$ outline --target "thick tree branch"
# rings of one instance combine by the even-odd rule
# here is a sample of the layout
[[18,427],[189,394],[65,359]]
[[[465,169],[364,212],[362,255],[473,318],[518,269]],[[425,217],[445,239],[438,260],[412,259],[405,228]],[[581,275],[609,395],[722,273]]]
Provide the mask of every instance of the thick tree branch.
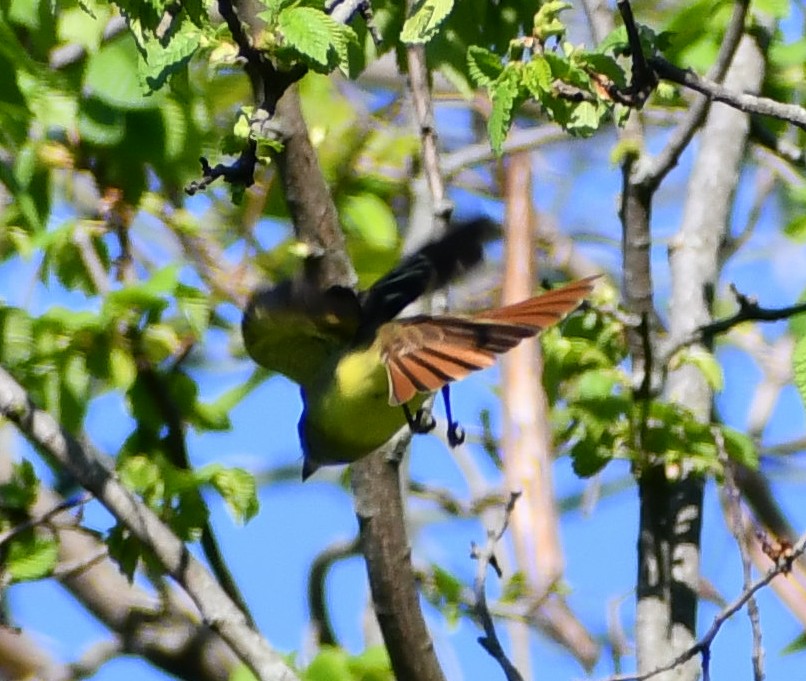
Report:
[[405,431],[402,437],[373,454],[353,464],[351,469],[356,511],[359,523],[361,546],[366,562],[374,608],[396,677],[400,679],[416,679],[420,681],[445,681],[436,656],[421,610],[411,560],[411,553],[404,525],[406,514],[400,489],[399,462],[409,443],[410,435]]
[[198,607],[206,623],[221,636],[262,681],[283,679],[290,681],[297,678],[279,654],[272,650],[261,636],[247,625],[243,615],[203,566],[192,555],[178,537],[135,495],[122,485],[99,453],[88,443],[80,443],[68,433],[48,414],[35,406],[25,391],[8,372],[0,367],[0,413],[14,423],[34,445],[43,450],[89,491],[150,550],[168,574],[186,590]]

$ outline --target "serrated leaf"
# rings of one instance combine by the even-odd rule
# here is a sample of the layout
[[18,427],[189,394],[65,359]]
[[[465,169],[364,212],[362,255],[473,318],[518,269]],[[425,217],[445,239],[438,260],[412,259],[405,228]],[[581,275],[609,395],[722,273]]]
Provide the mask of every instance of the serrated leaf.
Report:
[[488,132],[492,149],[497,155],[501,155],[504,142],[511,125],[514,106],[519,94],[517,86],[513,78],[507,76],[507,70],[502,75],[491,87],[491,98],[492,108],[488,124]]
[[492,52],[480,46],[472,45],[468,48],[467,56],[468,72],[471,77],[477,86],[483,87],[491,85],[501,74],[504,68],[500,57]]
[[211,475],[206,475],[203,469],[199,474],[203,479],[207,477],[210,483],[221,495],[236,520],[243,523],[247,522],[256,515],[259,510],[259,502],[257,496],[256,485],[254,476],[244,469],[236,468],[224,468],[217,465]]
[[129,27],[137,42],[139,48],[138,73],[143,94],[147,94],[158,90],[167,83],[169,77],[183,70],[193,55],[199,48],[202,34],[200,29],[188,20],[185,12],[181,12],[173,18],[175,26],[168,37],[158,37],[154,31],[145,28],[139,18],[130,16],[128,20]]
[[535,55],[524,67],[522,73],[522,82],[529,92],[534,98],[539,100],[541,96],[551,90],[552,80],[552,75],[551,68],[547,61],[540,55]]
[[309,7],[300,6],[283,9],[278,16],[278,27],[286,43],[308,61],[310,65],[326,72],[338,65],[345,66],[347,61],[347,44],[356,37],[352,29],[337,22],[320,10]]
[[601,119],[598,106],[592,102],[584,101],[576,104],[572,107],[570,116],[565,127],[574,134],[582,136],[587,136],[592,135],[598,128]]
[[57,563],[58,559],[58,544],[55,539],[30,531],[17,536],[10,542],[5,557],[4,568],[15,582],[37,580],[49,575]]
[[405,21],[400,37],[401,42],[408,44],[423,44],[431,40],[444,20],[449,16],[453,8],[454,0],[421,0],[413,6],[410,16]]
[[118,467],[118,474],[122,482],[131,489],[141,494],[152,491],[156,488],[162,488],[162,479],[160,469],[158,465],[145,456],[132,456],[123,460]]

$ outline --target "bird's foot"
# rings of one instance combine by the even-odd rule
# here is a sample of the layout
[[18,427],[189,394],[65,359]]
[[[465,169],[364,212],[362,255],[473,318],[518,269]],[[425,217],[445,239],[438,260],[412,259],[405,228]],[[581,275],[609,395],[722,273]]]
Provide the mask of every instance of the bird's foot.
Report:
[[464,443],[466,435],[464,430],[458,422],[450,422],[448,425],[447,436],[450,447],[454,448]]
[[402,405],[406,418],[408,424],[411,431],[416,434],[424,434],[429,432],[435,428],[436,424],[435,420],[429,411],[422,408],[418,409],[414,415],[412,415],[406,404]]

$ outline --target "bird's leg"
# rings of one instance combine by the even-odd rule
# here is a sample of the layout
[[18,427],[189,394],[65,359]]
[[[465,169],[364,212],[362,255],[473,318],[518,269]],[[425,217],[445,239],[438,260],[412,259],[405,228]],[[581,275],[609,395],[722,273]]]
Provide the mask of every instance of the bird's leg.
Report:
[[459,423],[453,420],[450,399],[450,386],[447,384],[442,387],[442,394],[445,405],[446,414],[448,422],[448,429],[447,434],[449,445],[453,448],[463,443],[465,439],[465,432]]
[[430,412],[422,408],[418,409],[416,413],[413,415],[405,402],[402,406],[406,419],[412,433],[419,434],[429,433],[435,427],[436,423]]

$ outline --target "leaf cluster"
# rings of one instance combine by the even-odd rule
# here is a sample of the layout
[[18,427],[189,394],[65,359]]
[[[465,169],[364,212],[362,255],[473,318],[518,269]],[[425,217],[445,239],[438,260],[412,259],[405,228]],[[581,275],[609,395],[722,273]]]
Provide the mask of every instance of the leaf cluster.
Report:
[[[644,399],[637,397],[625,366],[627,351],[624,333],[619,322],[589,309],[582,314],[571,317],[565,324],[561,336],[558,332],[544,333],[544,387],[553,407],[553,429],[556,445],[571,457],[574,471],[582,477],[595,475],[614,459],[629,460],[635,470],[662,463],[670,475],[682,474],[684,461],[687,471],[721,476],[725,456],[751,468],[758,467],[758,456],[754,445],[749,437],[723,425],[700,422],[685,406],[663,401],[658,398]],[[720,379],[711,371],[716,364],[710,353],[702,352],[677,358],[678,362],[689,361],[714,381]]]

